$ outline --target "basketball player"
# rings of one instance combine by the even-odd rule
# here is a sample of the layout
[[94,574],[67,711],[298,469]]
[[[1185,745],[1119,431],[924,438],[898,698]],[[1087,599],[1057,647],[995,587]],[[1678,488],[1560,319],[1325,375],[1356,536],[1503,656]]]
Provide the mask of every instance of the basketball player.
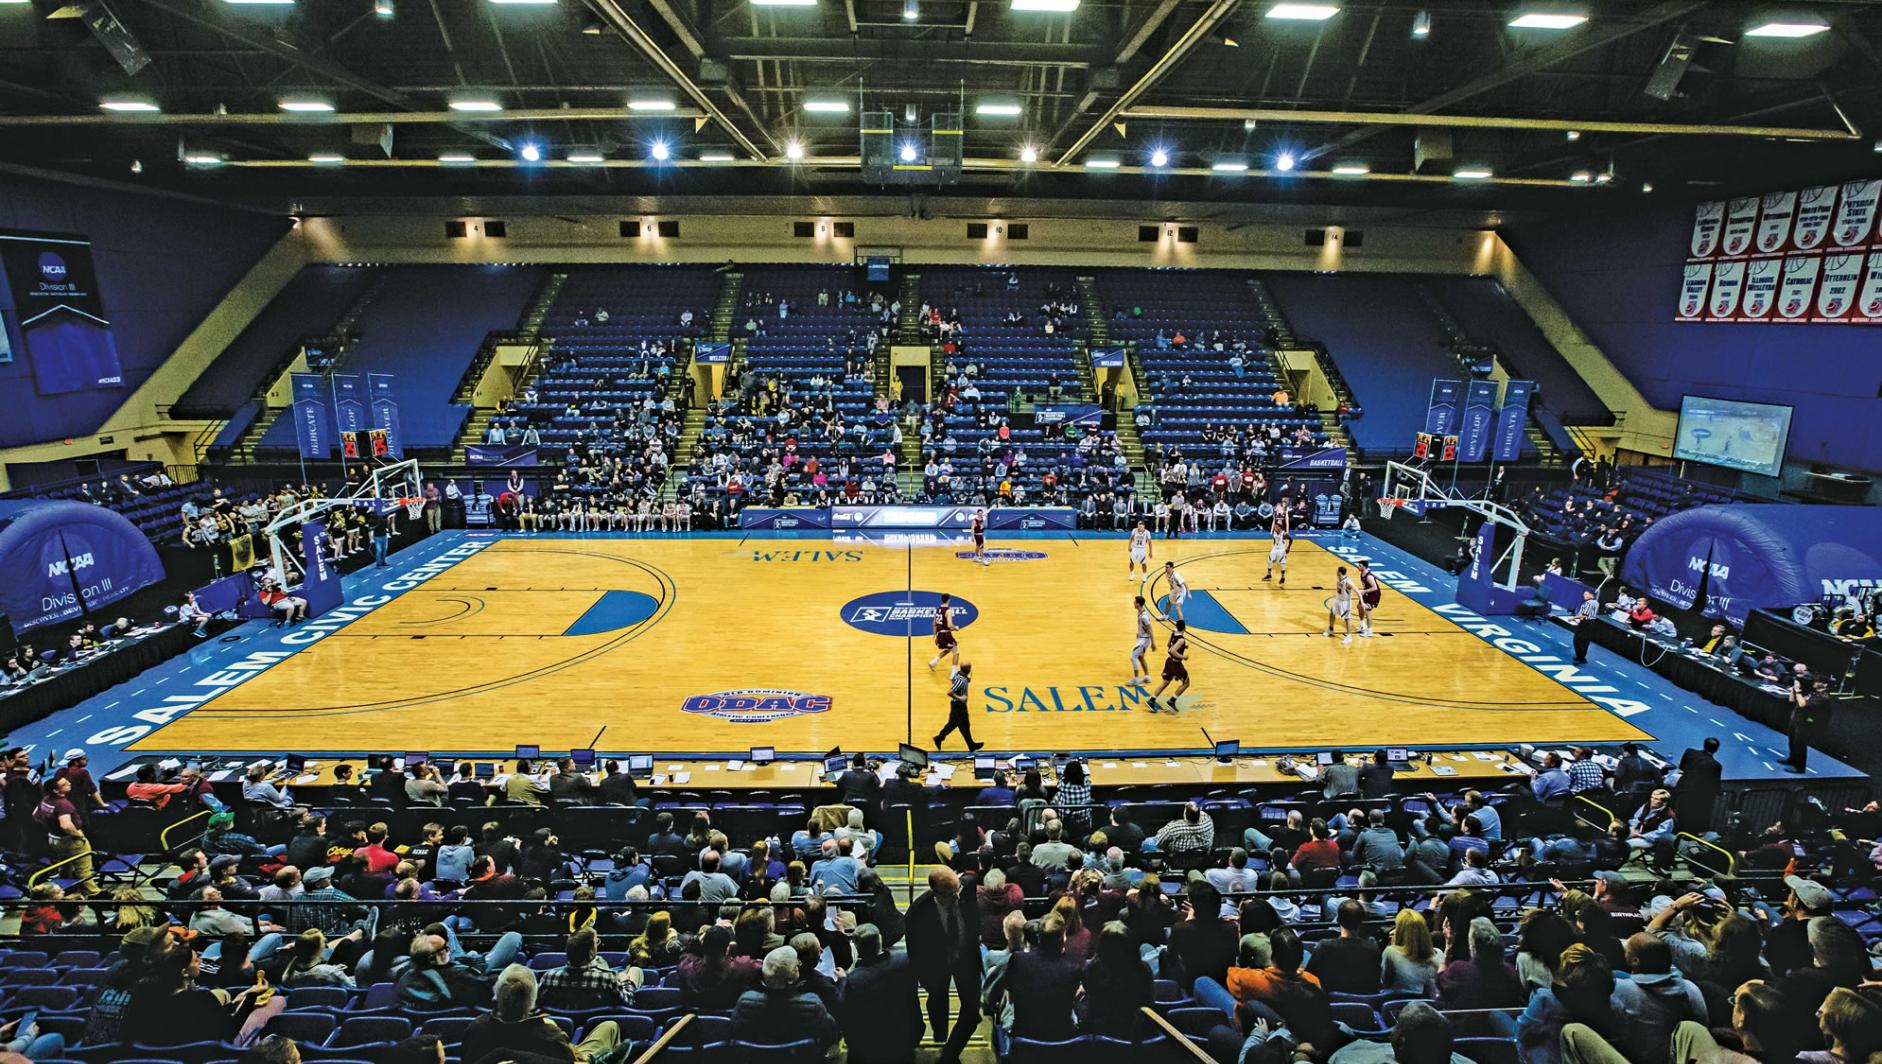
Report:
[[1131,686],[1148,686],[1149,678],[1147,655],[1155,650],[1153,621],[1144,597],[1139,595],[1134,598],[1136,617],[1136,642],[1129,658],[1132,671]]
[[1165,612],[1167,617],[1180,622],[1183,618],[1183,607],[1189,592],[1186,581],[1176,569],[1172,561],[1166,561],[1164,565],[1164,575],[1169,585]]
[[952,655],[952,664],[957,667],[960,665],[960,650],[952,617],[950,593],[942,593],[933,617],[933,637],[939,653],[927,664],[931,671],[935,669],[943,657]]
[[1186,667],[1187,647],[1186,622],[1177,620],[1166,647],[1166,659],[1162,673],[1162,682],[1148,700],[1150,712],[1155,713],[1164,707],[1158,699],[1173,681],[1178,685],[1167,707],[1172,712],[1178,712],[1177,700],[1189,689],[1190,681]]
[[1285,585],[1288,552],[1291,550],[1291,535],[1289,529],[1289,510],[1284,506],[1276,506],[1272,517],[1270,529],[1272,540],[1268,561],[1268,569],[1262,580],[1267,581],[1272,579],[1275,565],[1279,564],[1281,572],[1280,584]]
[[952,673],[949,696],[950,713],[945,729],[934,737],[934,748],[939,750],[948,735],[958,730],[970,753],[980,750],[984,745],[974,741],[971,735],[970,719],[967,707],[967,701],[971,677],[971,663],[960,663]]
[[1357,561],[1359,572],[1358,586],[1359,592],[1359,602],[1360,636],[1367,638],[1373,637],[1371,622],[1372,614],[1382,600],[1382,586],[1377,577],[1370,568],[1368,560],[1362,558]]
[[1324,634],[1328,637],[1333,637],[1336,617],[1344,620],[1345,634],[1342,645],[1350,645],[1352,641],[1352,626],[1353,603],[1355,587],[1344,566],[1337,568],[1336,591],[1329,605],[1328,626]]
[[977,510],[972,518],[971,527],[971,533],[974,545],[974,560],[983,566],[989,564],[985,556],[985,541],[986,513],[984,509]]
[[1148,563],[1153,553],[1150,533],[1145,523],[1140,519],[1131,534],[1129,545],[1129,568],[1127,572],[1127,581],[1136,579],[1138,570],[1142,569],[1142,582],[1147,583],[1150,578]]

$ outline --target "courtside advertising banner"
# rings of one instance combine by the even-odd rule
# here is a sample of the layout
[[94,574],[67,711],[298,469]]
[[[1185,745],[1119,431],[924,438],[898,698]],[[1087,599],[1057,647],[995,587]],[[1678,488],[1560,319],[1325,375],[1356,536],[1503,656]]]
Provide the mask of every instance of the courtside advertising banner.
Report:
[[302,458],[327,459],[331,448],[333,435],[328,409],[328,391],[322,376],[310,373],[293,373],[291,377],[293,401],[292,410],[299,453]]
[[384,373],[369,373],[366,375],[371,405],[372,427],[384,432],[385,454],[393,458],[403,458],[401,436],[399,429],[399,411],[394,389],[394,375]]
[[1489,380],[1471,380],[1467,388],[1463,415],[1459,430],[1458,459],[1464,462],[1477,462],[1483,460],[1487,451],[1494,424],[1494,413],[1497,391],[1497,383]]
[[1498,413],[1495,430],[1492,460],[1498,462],[1513,462],[1520,459],[1522,446],[1526,438],[1525,432],[1530,402],[1535,389],[1535,382],[1528,380],[1509,380],[1505,385],[1502,406]]
[[1433,436],[1449,435],[1456,424],[1462,382],[1455,380],[1435,379],[1432,386],[1424,432]]
[[94,269],[90,242],[84,238],[18,232],[0,234],[0,271],[5,272],[24,351],[31,363],[36,390],[41,396],[123,386],[122,369]]
[[294,593],[308,602],[308,618],[317,617],[343,604],[343,592],[340,574],[329,561],[324,549],[328,532],[323,521],[309,520],[301,525],[301,546],[304,569],[302,582]]

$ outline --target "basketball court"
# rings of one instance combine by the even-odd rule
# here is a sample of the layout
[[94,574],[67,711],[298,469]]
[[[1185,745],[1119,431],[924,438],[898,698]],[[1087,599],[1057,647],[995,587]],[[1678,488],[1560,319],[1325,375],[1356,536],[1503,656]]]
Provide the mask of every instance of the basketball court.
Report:
[[[994,749],[1189,751],[1208,745],[1202,732],[1252,748],[1503,745],[1651,739],[1646,732],[1389,586],[1371,639],[1325,639],[1326,605],[1342,558],[1305,538],[1295,541],[1286,586],[1263,581],[1268,538],[1157,539],[1153,565],[1175,560],[1190,585],[1191,689],[1177,714],[1147,712],[1145,692],[1128,685],[1137,582],[1127,581],[1124,539],[1071,537],[991,540],[991,565],[976,565],[960,543],[910,547],[813,539],[449,534],[462,537],[457,559],[407,580],[395,574],[380,594],[354,594],[340,622],[325,617],[281,636],[295,651],[137,739],[131,751],[318,752],[369,749],[491,754],[528,742],[550,751],[585,747],[740,755],[754,745],[798,754],[925,744],[946,719],[947,663],[931,673],[931,616],[940,592],[952,594],[964,661],[971,661],[974,736]],[[1161,579],[1150,590],[1160,622],[1151,671],[1160,672],[1167,631]]]

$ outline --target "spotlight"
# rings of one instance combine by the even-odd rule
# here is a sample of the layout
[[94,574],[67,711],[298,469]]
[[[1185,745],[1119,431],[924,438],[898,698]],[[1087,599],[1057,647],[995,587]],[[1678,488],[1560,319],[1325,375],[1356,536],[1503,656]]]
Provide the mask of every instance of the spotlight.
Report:
[[670,157],[670,148],[666,140],[656,139],[651,144],[650,153],[656,161],[667,161]]
[[1651,182],[1642,182],[1641,191],[1644,194],[1652,194],[1654,187]]
[[1422,40],[1430,38],[1432,28],[1432,18],[1430,12],[1422,10],[1415,13],[1411,31],[1412,39]]
[[1282,172],[1290,172],[1294,170],[1297,164],[1297,160],[1293,153],[1289,152],[1283,152],[1276,157],[1276,169]]
[[1167,166],[1169,162],[1169,154],[1165,149],[1157,148],[1152,153],[1150,158],[1151,166],[1160,168]]
[[1579,140],[1582,135],[1581,131],[1572,129],[1565,132],[1565,137],[1567,141],[1574,142]]
[[913,163],[917,160],[918,155],[915,145],[909,142],[904,142],[899,149],[899,158],[904,163]]
[[905,21],[914,22],[920,19],[919,0],[905,0],[902,13],[902,17]]
[[529,142],[522,145],[519,151],[519,155],[524,161],[533,163],[541,161],[543,154],[541,147],[535,143]]
[[373,13],[380,18],[393,18],[395,13],[394,0],[374,0]]
[[805,156],[805,151],[803,146],[800,141],[793,139],[787,142],[785,149],[785,153],[788,159],[792,161],[801,161]]
[[[1032,164],[1038,162],[1038,149],[1034,146],[1029,144],[1022,147],[1020,154],[1020,160],[1024,163]],[[1878,151],[1882,151],[1882,142],[1878,142]]]

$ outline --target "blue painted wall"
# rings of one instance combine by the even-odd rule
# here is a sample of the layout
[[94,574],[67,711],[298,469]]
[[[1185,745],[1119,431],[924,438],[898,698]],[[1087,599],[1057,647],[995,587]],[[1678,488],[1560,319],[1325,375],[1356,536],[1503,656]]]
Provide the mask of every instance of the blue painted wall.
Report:
[[5,397],[7,416],[0,419],[0,446],[23,445],[91,434],[156,369],[288,228],[288,219],[162,198],[0,174],[0,229],[60,232],[90,237],[98,281],[109,314],[125,380],[124,386],[43,397],[36,393],[29,361],[20,350],[10,295],[0,290],[0,307],[5,305],[15,353],[14,362],[0,365],[0,395]]
[[1517,227],[1504,235],[1526,266],[1539,278],[1575,321],[1657,408],[1678,409],[1682,394],[1698,394],[1794,406],[1788,458],[1793,463],[1814,462],[1869,472],[1882,471],[1882,326],[1675,323],[1673,318],[1691,226],[1691,205],[1668,203],[1610,215],[1584,215]]

